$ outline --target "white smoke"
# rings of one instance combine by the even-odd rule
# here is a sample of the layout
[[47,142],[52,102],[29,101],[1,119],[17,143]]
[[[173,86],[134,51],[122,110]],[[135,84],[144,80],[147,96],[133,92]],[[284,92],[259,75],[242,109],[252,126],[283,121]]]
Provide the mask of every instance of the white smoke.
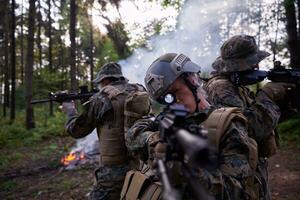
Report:
[[[137,48],[128,59],[119,61],[119,62],[123,68],[124,75],[132,82],[137,82],[143,84],[146,71],[150,64],[158,57],[165,53],[183,53],[191,58],[193,61],[201,66],[201,71],[209,73],[211,70],[211,64],[219,54],[219,49],[225,37],[223,37],[228,27],[221,27],[220,24],[224,25],[227,19],[230,29],[230,35],[245,33],[255,35],[256,28],[239,26],[242,24],[238,20],[232,21],[227,18],[229,13],[233,19],[238,13],[245,12],[247,5],[245,0],[187,0],[184,5],[178,18],[178,23],[175,30],[164,35],[157,35],[150,38],[146,44],[147,48]],[[79,140],[76,147],[77,150],[81,148],[87,153],[96,150],[92,148],[98,149],[98,138],[95,130],[88,136]]]
[[176,30],[175,30],[164,35],[159,35],[151,37],[146,44],[147,48],[141,48],[134,50],[133,54],[127,59],[119,62],[123,68],[123,73],[130,81],[135,82],[142,83],[147,69],[154,60],[165,53],[183,53],[192,59],[196,63],[200,65],[203,71],[207,72],[211,71],[210,66],[219,53],[219,49],[222,42],[220,35],[221,30],[220,26],[220,22],[224,16],[220,13],[232,12],[230,11],[237,9],[237,4],[241,10],[242,1],[232,0],[225,1],[219,0],[187,0],[181,11],[181,13],[178,18],[178,24]]
[[83,152],[86,154],[95,155],[93,154],[98,154],[99,152],[98,148],[99,146],[98,138],[96,129],[94,129],[90,134],[83,138],[79,139],[78,139],[75,147],[73,147],[72,152],[78,152],[76,151]]

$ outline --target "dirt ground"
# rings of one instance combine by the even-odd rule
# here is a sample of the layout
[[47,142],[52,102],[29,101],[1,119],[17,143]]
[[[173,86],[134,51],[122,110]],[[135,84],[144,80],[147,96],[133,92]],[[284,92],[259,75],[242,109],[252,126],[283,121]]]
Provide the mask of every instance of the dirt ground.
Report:
[[[80,200],[85,199],[87,194],[91,188],[93,181],[93,173],[95,166],[90,165],[86,165],[80,168],[73,170],[67,170],[58,165],[59,166],[50,167],[36,172],[30,175],[23,175],[8,179],[0,179],[0,199],[21,199],[35,199],[44,200],[53,199],[51,200],[61,199],[65,200],[72,199]],[[279,200],[294,200],[299,199],[300,189],[300,149],[295,147],[290,147],[282,150],[269,161],[269,174],[272,191],[272,199]],[[19,169],[13,167],[8,171],[23,172],[29,169],[36,168],[40,165],[45,163],[47,161],[38,159],[34,162],[29,162],[25,165],[23,164]],[[7,175],[7,172],[0,172],[2,178],[4,173]],[[62,156],[56,154],[55,156]]]
[[282,150],[271,158],[269,164],[269,177],[270,185],[272,193],[272,199],[277,200],[300,200],[300,148],[294,147],[289,147],[289,148]]

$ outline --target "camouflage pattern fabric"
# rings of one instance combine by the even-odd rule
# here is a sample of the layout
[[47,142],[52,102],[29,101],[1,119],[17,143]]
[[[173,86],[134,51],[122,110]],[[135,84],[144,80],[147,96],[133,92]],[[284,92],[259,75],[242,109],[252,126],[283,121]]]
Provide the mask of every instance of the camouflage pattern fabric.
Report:
[[136,121],[132,127],[125,133],[125,138],[126,146],[132,156],[137,156],[145,162],[148,158],[148,146],[147,146],[149,138],[152,136],[157,129],[158,128],[154,125],[153,116],[149,116]]
[[256,44],[255,38],[251,36],[247,35],[237,35],[230,38],[222,45],[220,50],[221,56],[216,59],[212,66],[215,71],[214,73],[223,73],[240,71],[244,71],[250,69],[252,69],[254,65],[258,63],[265,58],[271,54],[267,52],[259,50]]
[[125,79],[123,75],[121,70],[121,66],[117,63],[111,62],[113,63],[108,63],[103,66],[102,67],[98,73],[97,72],[96,78],[92,81],[95,83],[99,83],[105,78],[112,78],[110,77],[117,78],[123,78]]
[[268,186],[267,161],[262,157],[269,157],[277,152],[277,148],[276,139],[274,134],[274,130],[279,120],[280,114],[280,109],[263,91],[259,91],[256,95],[246,87],[233,85],[225,76],[217,75],[209,80],[204,86],[204,88],[207,92],[210,103],[217,107],[232,107],[232,106],[241,108],[248,121],[248,135],[257,141],[258,145],[258,152],[260,157],[257,169],[257,177],[259,177],[261,184],[260,188],[262,199],[270,199],[270,192]]
[[221,107],[237,107],[241,108],[248,121],[249,131],[250,136],[254,138],[258,143],[261,142],[270,136],[272,132],[275,128],[279,120],[280,114],[280,110],[278,106],[261,91],[256,95],[250,91],[247,87],[243,86],[238,86],[234,85],[224,76],[216,76],[211,78],[208,82],[204,84],[204,88],[207,93],[209,102],[214,106],[218,108]]
[[98,168],[95,172],[95,174],[96,180],[92,190],[89,194],[88,199],[91,200],[115,200],[120,199],[120,193],[126,173],[130,169],[128,165],[125,165],[121,166],[115,166],[111,167],[103,166]]
[[[105,93],[99,92],[91,97],[89,101],[84,104],[84,110],[80,115],[75,113],[72,115],[68,116],[69,118],[65,126],[66,131],[74,138],[81,138],[91,133],[94,129],[102,126],[109,123],[112,123],[114,118],[112,110],[113,108],[111,103],[109,99]],[[89,195],[89,200],[102,200],[109,199],[111,200],[120,199],[120,192],[122,188],[123,180],[127,172],[130,168],[129,163],[128,165],[110,166],[102,166],[96,170],[95,175],[97,180],[92,190]],[[125,87],[127,83],[127,80],[112,82],[111,85],[119,86],[122,85]]]
[[[203,169],[199,169],[197,176],[205,188],[218,199],[253,199],[253,192],[250,188],[246,187],[247,183],[253,179],[253,171],[249,164],[249,154],[250,144],[248,134],[245,125],[237,121],[231,124],[224,134],[220,141],[218,154],[220,163],[220,165],[216,171],[212,172]],[[136,122],[132,128],[125,134],[127,148],[132,151],[139,154],[140,153],[148,152],[148,140],[154,132],[150,132],[149,130],[153,131],[157,131],[157,126],[156,129],[152,124],[153,122],[149,119],[143,119]],[[179,183],[183,186],[186,185],[183,181]],[[170,177],[175,177],[176,175],[171,174]],[[147,157],[143,160],[147,163]],[[183,194],[183,196],[190,196],[187,194]]]

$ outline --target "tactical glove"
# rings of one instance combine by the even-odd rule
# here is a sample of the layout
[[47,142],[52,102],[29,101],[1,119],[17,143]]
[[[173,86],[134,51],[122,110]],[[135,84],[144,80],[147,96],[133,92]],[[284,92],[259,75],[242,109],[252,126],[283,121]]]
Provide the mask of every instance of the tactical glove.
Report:
[[69,116],[67,117],[71,117],[78,114],[77,113],[77,112],[74,101],[70,101],[72,102],[63,102],[62,105],[61,110]]
[[296,87],[294,84],[286,83],[273,82],[269,82],[263,86],[261,90],[258,94],[258,98],[261,94],[261,92],[262,92],[273,101],[276,103],[280,102],[286,99],[289,91]]
[[150,160],[152,160],[153,164],[154,165],[155,165],[158,159],[163,159],[165,156],[165,152],[166,154],[167,147],[166,143],[163,142],[160,137],[159,132],[154,132],[150,137],[148,141],[149,159]]

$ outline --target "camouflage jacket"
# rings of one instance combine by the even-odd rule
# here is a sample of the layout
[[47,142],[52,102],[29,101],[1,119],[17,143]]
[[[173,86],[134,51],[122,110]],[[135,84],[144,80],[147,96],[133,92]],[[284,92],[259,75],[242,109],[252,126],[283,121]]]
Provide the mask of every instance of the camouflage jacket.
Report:
[[280,114],[280,109],[272,100],[267,97],[264,92],[260,91],[256,95],[252,92],[245,86],[235,86],[225,77],[219,75],[212,78],[205,83],[204,88],[207,93],[209,102],[216,107],[237,107],[241,108],[248,121],[249,135],[255,139],[258,143],[261,142],[270,136],[275,128],[279,120]]
[[[220,164],[216,171],[208,171],[204,169],[199,169],[197,176],[204,187],[218,199],[251,199],[252,188],[246,187],[248,182],[253,179],[254,174],[249,162],[250,143],[245,124],[238,121],[233,121],[220,139],[218,155]],[[158,129],[158,127],[154,125],[153,120],[149,118],[145,118],[136,122],[129,131],[125,135],[126,143],[127,147],[133,154],[137,155],[145,161],[143,162],[147,162],[149,149],[148,144],[149,139]],[[180,184],[184,185],[184,181]],[[185,196],[189,196],[187,195],[183,194]]]

